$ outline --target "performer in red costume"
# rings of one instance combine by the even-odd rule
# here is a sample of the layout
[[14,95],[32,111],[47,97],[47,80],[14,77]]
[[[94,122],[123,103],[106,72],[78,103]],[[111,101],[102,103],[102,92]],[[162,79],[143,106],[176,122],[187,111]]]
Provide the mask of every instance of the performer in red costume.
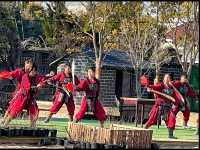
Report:
[[[46,123],[50,121],[51,117],[58,112],[64,103],[65,103],[68,111],[70,121],[73,121],[74,112],[75,110],[75,106],[72,93],[71,94],[69,97],[66,92],[63,90],[59,88],[57,88],[55,93],[54,98],[53,104],[50,109],[49,111],[50,111],[48,116],[45,120],[44,122]],[[68,84],[68,83],[72,83],[72,75],[70,66],[65,64],[63,67],[64,67],[64,71],[62,71],[58,73],[54,76],[48,79],[47,82],[50,82],[57,81],[57,86],[62,87]],[[79,84],[79,80],[75,75],[75,84],[77,85]]]
[[76,87],[76,91],[83,91],[85,92],[85,96],[83,96],[81,103],[80,109],[76,116],[75,115],[76,121],[74,122],[77,122],[83,118],[86,111],[93,112],[97,120],[101,121],[100,122],[101,127],[105,126],[104,125],[104,121],[106,120],[106,115],[104,110],[99,100],[98,99],[99,95],[99,91],[100,85],[99,80],[96,79],[95,76],[94,70],[91,68],[90,67],[87,71],[88,77],[87,77]]
[[[12,103],[13,99],[17,93],[20,87],[21,82],[22,78],[22,76],[26,73],[31,71],[33,63],[32,59],[29,59],[24,62],[24,67],[22,68],[18,68],[13,71],[10,72],[6,71],[0,72],[0,79],[16,79],[17,81],[16,89],[15,90],[12,95],[13,98],[10,100],[9,104]],[[5,120],[6,116],[7,118],[8,112],[7,110],[1,123],[2,124],[4,124]]]
[[[156,101],[149,114],[149,118],[146,124],[145,123],[145,128],[149,128],[151,125],[156,124],[158,117],[162,116],[162,118],[165,122],[168,129],[169,134],[169,138],[177,138],[173,136],[173,132],[175,128],[176,120],[176,115],[177,113],[175,109],[176,102],[173,102],[166,98],[158,94],[156,94]],[[161,92],[174,98],[175,99],[177,99],[176,94],[174,90],[169,84],[171,81],[170,75],[165,73],[163,83],[158,83],[154,85],[148,85],[148,86],[147,90],[149,91],[152,89]]]
[[183,96],[184,100],[184,105],[180,105],[179,108],[179,110],[181,110],[183,114],[183,124],[184,128],[188,128],[188,125],[187,124],[189,120],[190,114],[189,105],[189,101],[188,103],[187,97],[189,97],[196,98],[197,96],[193,89],[190,86],[187,79],[187,75],[186,74],[182,74],[180,78],[180,81],[175,81],[173,84],[175,87],[180,93]]
[[34,127],[38,117],[39,112],[37,104],[35,98],[36,95],[38,90],[36,85],[40,83],[41,85],[44,78],[44,77],[40,75],[37,74],[37,69],[36,65],[33,65],[32,70],[30,73],[26,73],[22,76],[21,83],[18,88],[19,88],[8,108],[7,111],[7,116],[3,125],[4,126],[8,126],[8,125],[12,119],[14,119],[18,114],[22,112],[23,109],[26,109],[29,115],[30,119],[30,126],[33,127]]

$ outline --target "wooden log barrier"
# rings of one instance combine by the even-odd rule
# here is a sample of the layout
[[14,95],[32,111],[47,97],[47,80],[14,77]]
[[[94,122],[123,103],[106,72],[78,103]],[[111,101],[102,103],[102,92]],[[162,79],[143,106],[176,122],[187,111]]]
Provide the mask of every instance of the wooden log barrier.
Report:
[[94,143],[111,144],[115,144],[123,146],[126,146],[126,148],[149,149],[151,147],[153,130],[134,127],[125,126],[125,125],[112,124],[110,127],[106,128],[95,127],[79,123],[75,123],[69,122],[68,128],[68,132],[71,138],[76,141],[81,141]]

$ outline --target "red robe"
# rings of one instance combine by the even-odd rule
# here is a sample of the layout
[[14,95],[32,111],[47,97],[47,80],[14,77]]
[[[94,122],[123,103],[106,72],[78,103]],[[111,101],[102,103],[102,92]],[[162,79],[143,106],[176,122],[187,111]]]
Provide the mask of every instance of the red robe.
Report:
[[[149,114],[149,118],[146,124],[148,128],[149,127],[152,125],[157,123],[157,119],[159,111],[160,106],[164,104],[166,104],[171,105],[170,109],[167,111],[165,115],[166,115],[165,122],[168,128],[174,129],[175,128],[176,120],[176,116],[177,112],[174,106],[175,106],[176,103],[175,103],[173,104],[172,102],[158,94],[156,94],[155,99],[156,97],[156,101]],[[175,98],[175,99],[177,103],[177,97],[175,92],[172,87],[164,85],[163,83],[159,83],[154,85],[149,85],[149,87],[155,90],[169,95]]]
[[[67,108],[69,116],[70,115],[74,115],[75,107],[73,96],[72,94],[69,98],[68,98],[66,93],[61,90],[62,89],[57,88],[55,94],[54,93],[54,98],[53,103],[50,109],[50,112],[54,114],[58,112],[64,103],[65,103]],[[57,85],[60,86],[64,85],[62,84],[67,84],[68,82],[72,82],[72,76],[70,73],[70,77],[68,77],[62,72],[60,73],[59,73],[52,77],[47,80],[52,81],[57,81]],[[76,75],[75,78],[75,84],[77,85],[79,84],[79,80]],[[68,99],[66,103],[66,101],[67,97]]]
[[94,98],[91,103],[91,105],[93,104],[92,110],[97,120],[98,120],[102,121],[106,119],[106,115],[104,110],[99,100],[98,101],[99,91],[100,85],[99,80],[95,79],[96,80],[91,80],[87,78],[86,78],[78,85],[76,90],[79,91],[83,91],[85,92],[85,96],[82,98],[79,112],[76,115],[76,120],[81,120],[84,116],[85,113],[88,109],[88,105],[89,99]]
[[17,79],[18,83],[17,82],[16,91],[19,87],[22,79],[22,77],[25,73],[24,69],[20,68],[18,68],[15,70],[10,72],[6,71],[0,72],[0,78],[5,79],[14,79],[12,78]]
[[196,97],[196,93],[194,91],[189,85],[190,84],[184,83],[179,82],[181,81],[177,81],[173,82],[173,84],[178,90],[183,97],[184,98],[184,102],[185,102],[183,114],[184,118],[184,121],[187,122],[189,121],[190,113],[189,106],[189,102],[187,101],[187,97],[191,97],[195,98]]
[[22,112],[23,109],[27,109],[29,115],[31,120],[37,119],[39,111],[38,108],[35,98],[36,94],[38,92],[36,88],[33,92],[32,86],[35,86],[40,83],[41,85],[44,78],[45,77],[38,75],[37,75],[34,77],[29,77],[28,73],[27,73],[22,76],[21,83],[17,92],[13,98],[13,99],[10,104],[7,110],[9,115],[13,117],[14,118],[21,112]]
[[0,72],[0,78],[5,79],[17,79],[17,83],[15,91],[12,93],[12,99],[8,102],[11,103],[12,103],[13,98],[17,92],[19,90],[22,78],[22,77],[25,73],[24,69],[20,68],[19,68],[15,69],[16,70],[10,72],[6,71]]

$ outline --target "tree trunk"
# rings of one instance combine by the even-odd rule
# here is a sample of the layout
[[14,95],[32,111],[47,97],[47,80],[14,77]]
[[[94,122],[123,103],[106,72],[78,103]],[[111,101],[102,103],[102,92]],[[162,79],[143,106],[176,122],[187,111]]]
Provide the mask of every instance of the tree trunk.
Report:
[[95,76],[97,79],[100,79],[101,71],[101,63],[99,58],[96,58],[96,63]]
[[156,75],[154,80],[154,84],[156,84],[160,82],[160,73],[159,69],[157,70],[156,68]]
[[141,74],[139,68],[137,68],[135,73],[136,75],[136,91],[137,97],[141,97],[141,86],[139,80],[140,82],[140,78]]

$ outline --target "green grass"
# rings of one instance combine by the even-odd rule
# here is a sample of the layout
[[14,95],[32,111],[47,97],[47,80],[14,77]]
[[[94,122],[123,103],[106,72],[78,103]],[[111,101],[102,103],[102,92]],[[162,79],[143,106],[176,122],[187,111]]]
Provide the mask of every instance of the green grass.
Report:
[[[38,120],[37,125],[37,127],[42,128],[57,129],[58,131],[58,136],[61,137],[66,137],[66,131],[68,119],[66,118],[62,118],[64,119],[53,119],[48,123],[44,123],[42,119]],[[198,136],[194,136],[195,128],[183,129],[182,127],[178,126],[177,126],[174,134],[178,139],[185,140],[197,140],[198,138]],[[158,130],[157,126],[153,126],[149,129],[152,129],[153,131],[153,139],[167,139],[168,134],[167,127],[166,129],[165,125],[161,125],[159,129]],[[10,126],[27,126],[29,125],[29,121],[27,120],[22,120],[14,119],[10,124]],[[98,121],[94,120],[82,120],[81,123],[93,126],[99,126],[99,125]],[[125,125],[134,127],[134,124],[132,123],[123,123],[123,125]],[[110,122],[108,121],[106,122],[105,123],[105,127],[108,127],[110,124]],[[111,122],[114,123],[118,123],[116,122]]]

